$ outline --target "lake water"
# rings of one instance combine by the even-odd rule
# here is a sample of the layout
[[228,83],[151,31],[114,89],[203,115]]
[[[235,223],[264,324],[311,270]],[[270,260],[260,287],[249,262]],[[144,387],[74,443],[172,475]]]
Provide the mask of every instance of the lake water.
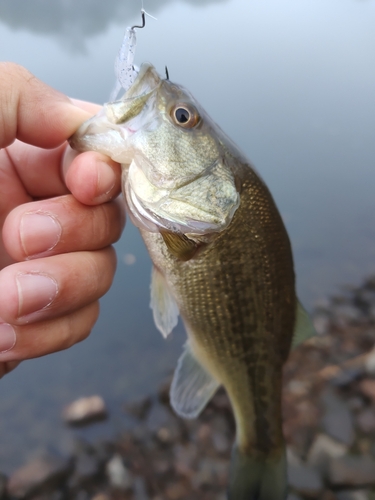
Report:
[[[148,60],[161,72],[168,66],[170,79],[186,86],[247,155],[270,187],[286,223],[293,246],[300,299],[310,310],[318,298],[334,292],[344,283],[357,283],[366,275],[375,271],[375,96],[375,2],[371,0],[198,0],[192,1],[144,0],[144,7],[159,20],[147,19],[145,30],[138,30],[137,63]],[[101,302],[101,315],[89,339],[67,351],[24,363],[0,382],[0,470],[8,472],[25,460],[28,454],[46,445],[67,451],[73,434],[62,427],[60,416],[62,407],[76,397],[98,393],[103,395],[112,413],[111,421],[84,431],[88,435],[113,435],[124,427],[123,401],[152,392],[173,369],[185,338],[180,324],[170,340],[164,341],[153,325],[149,303],[150,260],[136,229],[129,223],[120,242],[116,245],[119,263],[114,286]],[[127,25],[139,24],[141,2],[136,0],[0,0],[0,59],[14,61],[24,65],[39,78],[70,96],[102,103],[108,99],[114,84],[113,63]]]

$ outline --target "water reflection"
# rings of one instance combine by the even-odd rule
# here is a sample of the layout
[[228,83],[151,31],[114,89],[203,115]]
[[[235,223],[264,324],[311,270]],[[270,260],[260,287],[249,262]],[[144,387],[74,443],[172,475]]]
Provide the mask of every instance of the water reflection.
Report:
[[[52,2],[48,0],[30,0],[26,2],[22,0],[3,0],[0,4],[0,21],[15,29],[24,29],[34,32],[51,35],[62,40],[67,48],[84,48],[84,39],[88,36],[104,32],[112,22],[117,22],[126,26],[130,20],[138,15],[141,7],[141,1],[126,2],[122,0],[109,0],[105,2],[101,0],[56,0]],[[172,3],[172,0],[158,0],[155,2],[143,3],[154,15],[166,5]],[[213,3],[222,3],[228,0],[181,0],[197,7]]]

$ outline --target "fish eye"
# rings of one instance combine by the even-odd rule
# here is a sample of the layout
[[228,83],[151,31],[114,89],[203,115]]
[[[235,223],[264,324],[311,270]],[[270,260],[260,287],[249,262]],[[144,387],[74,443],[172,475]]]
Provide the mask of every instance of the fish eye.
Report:
[[178,104],[173,108],[171,112],[171,116],[177,125],[189,129],[195,127],[199,123],[200,117],[196,109],[192,105],[182,104]]

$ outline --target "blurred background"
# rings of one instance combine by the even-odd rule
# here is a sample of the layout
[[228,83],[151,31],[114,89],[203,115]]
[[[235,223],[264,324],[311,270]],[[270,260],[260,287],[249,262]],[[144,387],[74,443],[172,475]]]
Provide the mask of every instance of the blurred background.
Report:
[[[146,19],[146,29],[138,31],[136,62],[151,61],[162,74],[167,64],[171,80],[185,85],[247,155],[271,189],[288,229],[294,251],[299,297],[310,311],[317,301],[347,283],[357,283],[375,270],[375,139],[375,71],[374,58],[375,36],[375,1],[366,0],[144,0],[144,8],[159,20]],[[165,342],[153,324],[149,303],[150,260],[136,229],[129,222],[121,240],[117,245],[118,269],[114,285],[101,303],[101,316],[89,339],[65,352],[26,362],[0,382],[0,470],[7,473],[25,461],[30,453],[47,446],[63,450],[68,447],[73,435],[61,425],[61,411],[65,404],[78,397],[99,393],[104,397],[112,415],[109,421],[79,432],[97,436],[114,436],[126,422],[121,408],[125,401],[154,392],[162,380],[173,370],[185,339],[181,324]],[[103,103],[107,101],[114,85],[114,59],[121,44],[126,27],[140,22],[141,0],[0,0],[0,60],[13,61],[25,66],[39,78],[72,97]]]

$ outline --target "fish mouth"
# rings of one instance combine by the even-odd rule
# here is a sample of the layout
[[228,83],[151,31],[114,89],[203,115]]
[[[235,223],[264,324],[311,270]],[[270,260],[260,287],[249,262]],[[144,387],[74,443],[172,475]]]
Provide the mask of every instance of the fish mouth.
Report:
[[128,146],[127,140],[134,134],[148,125],[147,120],[147,113],[143,113],[144,109],[152,106],[156,92],[161,83],[160,77],[153,66],[148,63],[143,63],[133,84],[120,100],[115,101],[104,104],[103,108],[94,116],[82,124],[69,140],[70,147],[79,152],[96,151],[109,155],[114,161],[130,164],[131,158],[126,153]]

